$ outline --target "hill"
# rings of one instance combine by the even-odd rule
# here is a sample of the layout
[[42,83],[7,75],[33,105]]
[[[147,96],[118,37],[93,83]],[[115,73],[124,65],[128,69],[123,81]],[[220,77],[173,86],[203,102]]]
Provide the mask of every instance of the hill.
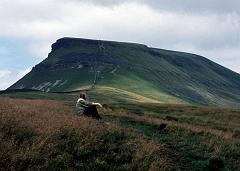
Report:
[[185,103],[208,105],[222,105],[236,107],[240,107],[240,75],[205,58],[197,55],[186,53],[153,48],[141,44],[96,40],[73,38],[63,38],[56,41],[52,46],[52,51],[44,61],[34,67],[31,72],[18,81],[8,89],[33,89],[51,92],[65,92],[90,89],[94,88],[104,94],[112,93],[113,94],[123,96],[128,100],[133,101],[141,101],[161,103]]

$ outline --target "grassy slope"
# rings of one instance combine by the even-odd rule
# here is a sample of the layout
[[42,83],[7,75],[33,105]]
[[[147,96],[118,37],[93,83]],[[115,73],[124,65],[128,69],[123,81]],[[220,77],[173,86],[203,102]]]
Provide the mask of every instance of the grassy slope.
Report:
[[[70,91],[74,89],[75,85],[89,86],[92,82],[93,74],[88,72],[88,70],[81,70],[81,74],[78,72],[80,71],[72,70],[63,70],[65,69],[56,72],[54,71],[34,71],[30,73],[20,80],[22,82],[26,82],[26,84],[23,84],[25,88],[26,87],[33,88],[34,86],[37,87],[40,85],[42,85],[49,82],[52,84],[53,84],[58,80],[62,80],[61,84],[62,83],[65,81],[67,82],[62,86],[61,87],[55,86],[53,90],[56,91]],[[51,87],[45,87],[41,90],[43,90],[47,91],[47,88],[51,88],[52,85],[49,86]],[[84,75],[84,77],[82,76],[81,75]],[[21,87],[21,82],[20,85]]]
[[[106,79],[100,80],[97,84],[97,89],[100,89],[104,90],[104,88],[106,93],[107,93],[107,89],[108,87],[110,91],[111,89],[111,94],[121,94],[121,92],[124,94],[128,94],[130,98],[134,98],[134,96],[139,96],[139,100],[143,100],[141,101],[144,102],[144,98],[148,98],[150,101],[152,98],[152,102],[167,103],[185,103],[184,101],[177,98],[173,96],[168,94],[162,90],[157,86],[137,76],[137,75],[130,72],[123,71],[119,70],[117,70],[113,73],[111,73],[105,76]],[[114,92],[114,88],[116,88],[117,92]]]
[[0,98],[1,102],[0,107],[0,170],[92,170],[156,170],[160,169],[165,170],[171,170],[182,166],[177,159],[173,159],[172,156],[176,156],[171,150],[160,144],[152,141],[146,140],[138,133],[132,130],[120,127],[115,124],[97,121],[89,118],[76,116],[73,109],[61,102],[45,100],[17,100],[6,98]]
[[[187,93],[193,91],[199,95],[206,97],[205,101],[206,100],[212,104],[230,104],[234,105],[234,102],[240,101],[240,90],[239,92],[240,86],[240,76],[236,73],[217,64],[203,57],[196,55],[187,53],[171,51],[159,49],[153,49],[154,52],[156,52],[156,56],[166,61],[170,64],[176,67],[183,73],[178,75],[179,78],[178,83],[179,89],[182,89],[182,94],[184,91],[188,91],[185,95],[189,95]],[[179,90],[173,88],[172,91],[179,92]],[[239,105],[236,102],[235,106]],[[191,95],[188,96],[191,97]]]
[[[240,137],[239,133],[240,111],[232,109],[207,108],[184,105],[170,105],[155,103],[134,101],[126,101],[127,98],[111,98],[111,93],[103,95],[98,89],[87,92],[92,101],[98,101],[104,104],[104,108],[99,110],[105,121],[118,126],[118,131],[113,134],[102,128],[101,124],[97,127],[100,132],[96,132],[91,135],[97,137],[97,142],[102,141],[107,134],[111,134],[113,139],[120,134],[117,133],[124,127],[123,132],[133,132],[135,138],[142,134],[145,140],[153,140],[155,144],[163,144],[167,149],[161,154],[168,155],[166,160],[159,156],[153,157],[155,153],[150,155],[145,151],[141,152],[143,156],[151,156],[151,160],[145,163],[145,158],[143,161],[149,168],[153,158],[162,162],[159,167],[171,168],[174,170],[181,168],[184,170],[207,170],[211,168],[215,169],[223,164],[225,170],[238,170],[240,165],[239,161]],[[54,126],[56,120],[60,120],[60,123],[70,120],[77,120],[75,124],[79,125],[76,129],[94,130],[96,127],[87,126],[85,127],[81,120],[78,120],[70,110],[74,106],[78,93],[65,94],[33,92],[36,94],[28,93],[6,94],[5,96],[24,98],[39,98],[60,100],[67,104],[54,107],[57,102],[52,101],[40,101],[40,103],[48,106],[33,107],[36,101],[17,101],[18,112],[23,112],[20,116],[16,118],[24,119],[24,122],[18,122],[25,124],[33,119],[38,121],[42,119],[50,120],[49,125]],[[91,163],[90,167],[106,167],[110,164],[111,168],[134,167],[131,164],[121,165],[114,163],[109,159],[113,157],[111,151],[105,155],[100,155],[98,160],[92,159],[91,155],[86,159]],[[72,153],[68,151],[62,151],[62,149],[55,149],[62,157],[55,158],[52,166],[57,167],[69,167],[68,162],[72,162]],[[28,154],[24,153],[19,154],[19,159],[24,156],[29,156],[24,158],[23,162],[31,157],[38,158],[42,156],[47,160],[51,160],[46,157],[44,153],[34,153],[30,150]],[[56,141],[54,138],[55,143],[66,145],[65,148],[71,148],[70,144],[63,144],[71,140],[71,133],[66,140],[62,140]],[[8,109],[14,109],[15,107],[7,107],[5,106],[15,104],[15,102],[10,100],[10,104],[6,101],[4,109],[1,105],[1,115]],[[132,146],[128,146],[119,153],[121,160],[125,160],[127,151]],[[118,139],[116,142],[111,140],[105,147],[113,150],[117,142],[124,143]],[[93,148],[96,144],[92,143],[93,146],[88,146],[82,150],[86,150],[91,154],[92,150],[100,150]],[[42,114],[51,112],[51,117],[46,115],[42,118],[36,112],[41,109]],[[158,126],[163,123],[167,124],[167,128],[161,131]],[[179,121],[166,120],[166,116],[176,117]],[[14,112],[9,111],[8,114],[12,121],[15,117]],[[120,140],[132,141],[128,134]],[[77,147],[85,146],[76,139]],[[92,120],[85,120],[84,122],[93,122],[91,125],[97,125]],[[107,163],[99,163],[97,161],[102,161],[107,159]],[[91,138],[86,138],[86,143],[91,141]],[[142,140],[132,138],[136,142]],[[82,134],[77,133],[77,136],[82,137]],[[107,133],[102,136],[101,131]],[[68,129],[72,129],[72,126],[67,126]],[[21,129],[19,135],[23,135]],[[61,135],[61,131],[55,136]],[[44,151],[44,145],[40,149]],[[17,151],[11,151],[13,155]],[[84,153],[84,151],[79,151],[79,153]],[[173,160],[176,164],[172,165]],[[61,163],[56,166],[55,163]],[[65,165],[59,165],[64,163],[65,160]],[[6,139],[3,141],[11,141]],[[120,96],[124,95],[121,92]],[[50,143],[52,141],[50,136]],[[22,118],[24,112],[24,117]]]

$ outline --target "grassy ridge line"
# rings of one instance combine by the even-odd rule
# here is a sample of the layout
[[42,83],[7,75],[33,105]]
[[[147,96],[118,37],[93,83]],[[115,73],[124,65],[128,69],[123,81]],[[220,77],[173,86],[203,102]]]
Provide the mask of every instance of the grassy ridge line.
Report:
[[107,92],[113,95],[114,95],[122,97],[126,97],[126,101],[133,102],[150,103],[163,103],[163,101],[151,99],[135,93],[121,89],[116,88],[112,87],[102,86],[98,86],[96,90],[94,91],[100,91],[104,93],[104,92],[106,93]]
[[[157,86],[141,78],[136,74],[129,72],[121,70],[123,69],[116,68],[115,72],[114,73],[108,72],[101,76],[105,78],[104,79],[100,78],[97,81],[95,89],[91,90],[92,91],[96,93],[109,94],[111,94],[107,91],[109,91],[114,94],[111,98],[115,98],[114,95],[117,96],[119,95],[121,98],[125,97],[127,102],[128,101],[145,101],[151,103],[175,103],[173,104],[180,103],[188,103],[162,90]],[[74,91],[89,90],[91,86],[92,85],[85,86],[76,84],[72,87],[76,87],[70,90]]]
[[138,73],[133,71],[132,72],[121,70],[123,69],[117,69],[113,74],[111,73],[104,75],[104,79],[98,81],[97,85],[101,87],[111,87],[120,89],[134,93],[148,98],[167,103],[187,103],[187,102],[174,96],[160,88],[158,84],[154,84],[140,77]]

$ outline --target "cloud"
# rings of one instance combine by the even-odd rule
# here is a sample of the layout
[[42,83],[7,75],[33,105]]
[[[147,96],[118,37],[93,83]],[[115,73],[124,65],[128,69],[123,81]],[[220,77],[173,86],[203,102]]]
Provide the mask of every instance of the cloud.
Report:
[[220,0],[222,1],[216,0],[203,0],[199,1],[193,0],[172,0],[168,1],[164,0],[71,0],[69,1],[78,2],[83,2],[92,3],[96,5],[107,6],[115,6],[123,3],[134,2],[144,4],[149,6],[159,11],[177,12],[192,13],[216,13],[220,14],[225,13],[231,13],[234,11],[239,12],[240,1],[234,0]]
[[0,70],[0,79],[9,75],[10,75],[11,72],[7,70]]
[[234,70],[240,73],[240,68],[235,66],[240,64],[240,31],[240,1],[230,0],[204,0],[200,1],[186,0],[176,0],[172,1],[158,0],[100,0],[40,0],[36,1],[24,0],[0,0],[0,21],[1,29],[5,31],[0,33],[0,37],[22,41],[27,52],[39,61],[45,58],[50,51],[51,46],[58,38],[65,37],[78,37],[143,43],[150,46],[195,53],[202,55]]
[[31,69],[29,68],[27,68],[23,70],[0,70],[0,90],[4,90],[8,87],[15,83],[16,80],[18,80],[31,71]]
[[[239,40],[239,36],[238,32],[240,25],[239,14],[235,13],[230,13],[225,15],[205,14],[180,13],[166,10],[160,11],[157,6],[168,9],[166,6],[173,4],[168,2],[156,4],[154,9],[151,8],[155,1],[137,1],[133,2],[127,1],[99,1],[73,0],[69,1],[59,0],[60,1],[52,0],[48,1],[44,0],[40,0],[34,3],[20,0],[15,3],[5,1],[2,5],[2,9],[0,9],[4,15],[0,19],[4,32],[0,33],[3,36],[10,36],[21,37],[38,41],[49,43],[60,37],[66,36],[87,37],[93,38],[102,37],[108,39],[123,40],[145,42],[149,42],[150,45],[162,45],[162,38],[168,44],[178,43],[180,41],[189,41],[197,46],[206,46],[203,48],[214,46],[223,46],[223,44],[233,44]],[[185,7],[177,1],[174,1],[176,8]],[[104,5],[111,4],[114,6],[98,6],[93,3]],[[141,35],[138,39],[129,35]],[[182,4],[190,4],[194,8],[192,1]],[[5,10],[11,7],[12,10]],[[154,37],[156,40],[150,40]],[[37,9],[35,12],[33,9]]]
[[206,13],[215,13],[220,14],[227,13],[231,13],[234,11],[239,12],[240,1],[232,0],[203,0],[199,1],[193,0],[175,0],[171,1],[161,0],[155,1],[157,0],[138,0],[140,1],[151,6],[156,9],[169,11],[189,13],[197,13],[201,14]]
[[9,86],[11,81],[10,79],[11,71],[5,70],[0,70],[0,83],[1,81],[0,86],[0,90],[2,90]]

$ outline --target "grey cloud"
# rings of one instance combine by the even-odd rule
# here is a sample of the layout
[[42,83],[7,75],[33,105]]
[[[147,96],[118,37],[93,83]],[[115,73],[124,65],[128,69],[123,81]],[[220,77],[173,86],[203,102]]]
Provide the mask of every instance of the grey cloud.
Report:
[[132,2],[129,0],[71,0],[69,1],[75,2],[79,2],[92,3],[96,5],[109,6],[121,4],[125,2]]
[[189,12],[194,13],[194,12],[203,13],[208,12],[221,13],[225,13],[240,12],[240,1],[236,0],[167,0],[169,1],[163,0],[141,0],[142,3],[148,4],[153,7],[160,10],[175,11]]
[[[98,0],[71,0],[77,2],[86,2],[109,7],[110,6],[117,6],[124,3],[130,2],[134,2],[139,4],[146,5],[150,7],[160,14],[165,13],[174,15],[175,16],[169,19],[175,22],[175,23],[168,22],[165,26],[158,26],[159,32],[165,30],[165,33],[160,33],[152,37],[151,45],[162,45],[154,42],[161,42],[162,39],[164,39],[165,44],[177,44],[181,43],[186,44],[193,44],[197,47],[203,49],[222,48],[226,46],[236,46],[240,41],[240,1],[234,0],[166,0]],[[162,22],[160,19],[156,18],[156,22]],[[142,39],[145,40],[151,36],[147,36]]]
[[212,12],[215,13],[230,13],[234,12],[239,13],[240,11],[240,1],[236,0],[73,0],[71,1],[93,3],[99,5],[109,6],[116,5],[127,2],[135,2],[140,3],[151,6],[153,8],[157,10],[164,11],[182,12],[193,13],[197,12],[198,13]]
[[1,82],[0,86],[0,90],[4,90],[8,87],[12,85],[17,80],[21,78],[31,70],[30,68],[26,68],[28,69],[20,70],[0,70],[0,82]]

